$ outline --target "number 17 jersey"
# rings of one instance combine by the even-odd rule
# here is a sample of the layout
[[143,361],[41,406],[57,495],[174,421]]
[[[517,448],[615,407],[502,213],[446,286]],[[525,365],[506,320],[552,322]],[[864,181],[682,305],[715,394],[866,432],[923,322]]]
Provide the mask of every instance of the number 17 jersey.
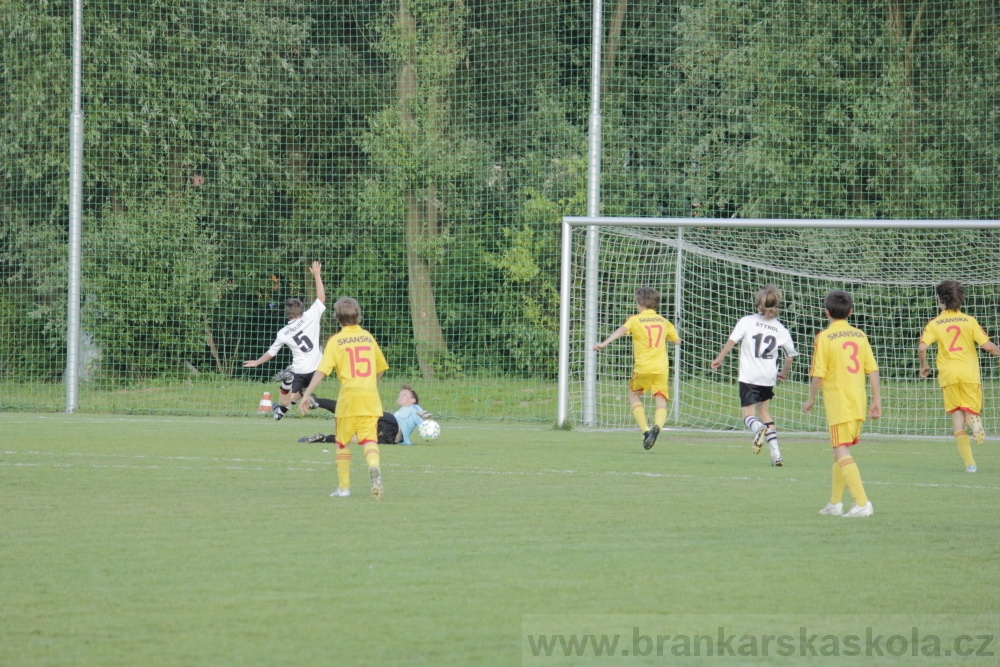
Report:
[[679,340],[678,333],[672,323],[651,309],[647,309],[642,312],[627,319],[624,325],[631,334],[635,359],[634,374],[638,375],[655,374],[667,374],[669,367],[668,357],[666,351],[666,341],[673,342]]
[[780,347],[787,357],[794,357],[798,355],[790,334],[777,318],[766,319],[758,313],[739,319],[728,340],[740,344],[739,382],[761,386],[774,387],[777,379],[777,361]]

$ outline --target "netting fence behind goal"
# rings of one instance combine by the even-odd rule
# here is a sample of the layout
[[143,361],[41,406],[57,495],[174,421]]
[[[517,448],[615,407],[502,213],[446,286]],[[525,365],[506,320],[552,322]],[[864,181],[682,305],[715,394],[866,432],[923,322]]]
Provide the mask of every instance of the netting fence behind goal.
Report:
[[[79,411],[251,415],[290,353],[254,369],[241,364],[262,355],[283,323],[283,300],[315,297],[309,264],[322,261],[328,297],[355,296],[392,367],[381,384],[387,409],[404,382],[418,389],[422,405],[441,417],[553,420],[557,404],[561,217],[588,214],[588,199],[599,197],[602,216],[684,217],[695,203],[706,218],[1000,220],[1000,7],[995,0],[604,0],[598,57],[592,58],[594,5],[576,0],[86,0],[2,0],[0,9],[0,409],[65,410],[67,403],[70,235],[69,159],[74,6],[82,7],[83,160]],[[770,233],[737,235],[692,231],[680,325],[689,341],[682,357],[684,382],[703,384],[707,399],[681,399],[683,423],[719,426],[728,412],[706,402],[730,395],[701,364],[732,318],[748,309],[752,288],[766,277],[784,287],[800,344],[807,348],[816,296],[842,275],[823,264],[828,254],[846,267],[879,250],[878,235],[857,253],[850,232],[819,233],[817,241]],[[894,245],[895,273],[843,275],[866,319],[903,311],[910,328],[931,312],[928,285],[953,269],[972,284],[972,308],[994,304],[974,263],[984,252],[971,240],[947,246],[969,255],[968,271],[934,266],[939,248],[920,242]],[[607,232],[604,280],[621,280],[621,289],[605,284],[606,325],[627,314],[629,281],[642,278],[672,294],[672,245]],[[587,182],[593,60],[600,64],[600,178]],[[612,358],[603,358],[600,378],[621,383]],[[330,311],[321,322],[324,338],[338,329]],[[609,416],[620,393],[601,390]],[[891,392],[923,387],[900,378]],[[906,361],[903,345],[881,354]]]
[[[716,429],[742,428],[737,387],[738,349],[729,355],[719,372],[709,367],[740,318],[754,312],[754,295],[764,284],[776,284],[784,294],[779,319],[790,330],[799,353],[788,381],[779,384],[770,408],[782,430],[821,431],[826,427],[821,408],[805,415],[800,408],[807,396],[813,337],[829,323],[823,312],[823,299],[832,288],[850,291],[856,304],[850,322],[867,332],[880,367],[885,415],[865,428],[869,432],[918,435],[947,433],[950,426],[935,379],[919,379],[916,347],[925,323],[938,313],[934,288],[941,279],[958,279],[968,287],[967,308],[994,337],[1000,329],[1000,231],[983,229],[943,230],[898,230],[685,228],[679,240],[677,227],[601,227],[597,286],[597,339],[603,339],[635,312],[634,290],[639,286],[653,286],[663,293],[661,313],[676,325],[682,340],[679,369],[671,349],[671,426]],[[633,362],[631,340],[626,336],[597,355],[592,426],[598,428],[635,428],[625,393]],[[570,337],[569,420],[575,423],[586,423],[585,326],[585,226],[573,230]],[[993,409],[1000,386],[1000,363],[981,352],[985,423],[995,431],[1000,422]],[[934,348],[927,357],[934,366]],[[676,271],[679,256],[683,270]]]

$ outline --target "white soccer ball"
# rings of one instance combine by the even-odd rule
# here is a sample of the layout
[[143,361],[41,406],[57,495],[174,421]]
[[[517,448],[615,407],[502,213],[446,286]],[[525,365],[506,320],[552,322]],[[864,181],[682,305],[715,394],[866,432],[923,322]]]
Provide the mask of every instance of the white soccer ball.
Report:
[[428,440],[433,440],[439,437],[441,432],[441,428],[438,422],[431,420],[425,420],[417,428],[418,432],[423,439]]

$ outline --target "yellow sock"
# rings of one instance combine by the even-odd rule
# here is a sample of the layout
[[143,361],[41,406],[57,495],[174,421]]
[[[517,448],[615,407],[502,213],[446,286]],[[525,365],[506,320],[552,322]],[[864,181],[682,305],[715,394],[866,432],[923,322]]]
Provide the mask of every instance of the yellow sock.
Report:
[[645,409],[642,403],[635,403],[631,409],[632,413],[640,429],[644,433],[649,430],[648,422],[647,422],[645,414]]
[[845,486],[845,481],[841,471],[840,462],[834,461],[832,468],[832,485],[831,504],[836,504],[842,502],[842,497]]
[[855,462],[850,455],[839,460],[840,470],[842,476],[847,487],[850,491],[854,499],[855,504],[861,506],[866,505],[869,501],[864,489],[861,478],[859,469]]
[[380,452],[377,444],[369,442],[364,444],[363,449],[364,455],[369,468],[373,467],[380,468]]
[[956,431],[954,434],[956,440],[958,451],[964,462],[967,467],[970,466],[976,465],[972,453],[970,442],[970,438],[967,431]]
[[348,446],[338,447],[336,458],[336,464],[338,476],[339,489],[350,489],[350,472],[351,454]]
[[667,411],[664,407],[663,409],[657,408],[655,411],[654,421],[657,426],[662,429],[665,425],[667,418]]

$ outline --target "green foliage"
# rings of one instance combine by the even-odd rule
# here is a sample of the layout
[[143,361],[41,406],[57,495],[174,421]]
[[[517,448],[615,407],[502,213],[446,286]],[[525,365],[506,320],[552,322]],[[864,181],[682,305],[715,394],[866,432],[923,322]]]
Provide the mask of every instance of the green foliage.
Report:
[[[89,254],[115,257],[118,261],[88,266],[83,289],[88,296],[85,327],[101,351],[100,376],[138,380],[154,376],[186,373],[184,363],[199,358],[205,346],[209,317],[227,287],[213,276],[219,258],[218,240],[214,233],[200,228],[191,202],[183,200],[175,203],[157,202],[148,208],[132,205],[127,212],[105,216],[96,232],[87,235],[85,250]],[[144,243],[144,232],[150,225],[164,233],[158,244]]]
[[[354,2],[157,0],[136,4],[97,0],[87,3],[84,55],[86,277],[109,294],[86,290],[89,327],[109,315],[146,328],[140,341],[100,325],[101,373],[124,380],[177,371],[183,359],[198,369],[265,378],[272,369],[240,370],[239,359],[257,357],[283,321],[277,304],[290,295],[311,299],[310,261],[322,260],[329,293],[360,298],[367,322],[401,373],[418,367],[412,323],[406,245],[428,263],[446,351],[440,361],[450,374],[553,377],[555,366],[560,216],[585,212],[591,6],[562,0]],[[695,201],[709,217],[999,218],[1000,109],[1000,16],[994,2],[779,0],[623,0],[606,5],[601,209],[607,215],[688,216]],[[71,20],[70,4],[11,0],[0,5],[0,270],[0,324],[10,333],[14,316],[26,314],[32,334],[0,338],[4,374],[17,367],[56,379],[65,364],[67,165]],[[812,267],[835,251],[854,267],[859,282],[894,270],[900,279],[926,278],[926,247],[898,235],[831,232],[806,239],[789,231],[731,236],[713,246],[745,258],[766,250],[790,267]],[[196,308],[148,290],[156,262],[180,273],[180,292],[201,299]],[[149,319],[136,296],[158,299],[156,319]],[[406,220],[417,220],[421,233],[406,238]],[[624,8],[620,32],[611,34],[617,9]],[[964,271],[957,258],[939,271]],[[148,257],[151,264],[135,269],[133,257]],[[635,276],[662,285],[664,276]]]

